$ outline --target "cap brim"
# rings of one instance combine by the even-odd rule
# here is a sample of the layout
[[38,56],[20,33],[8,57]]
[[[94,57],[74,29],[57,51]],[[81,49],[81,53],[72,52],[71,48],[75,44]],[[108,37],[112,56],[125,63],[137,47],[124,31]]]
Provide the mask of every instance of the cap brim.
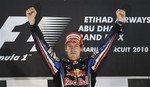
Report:
[[78,43],[81,44],[81,43],[78,39],[72,38],[71,38],[64,43],[67,44],[70,42],[74,43]]

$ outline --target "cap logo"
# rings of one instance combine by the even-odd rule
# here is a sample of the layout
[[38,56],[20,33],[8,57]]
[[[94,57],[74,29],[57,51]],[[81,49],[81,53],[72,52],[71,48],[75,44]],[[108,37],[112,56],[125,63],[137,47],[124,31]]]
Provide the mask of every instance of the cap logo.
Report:
[[[80,34],[81,33],[75,32],[69,32],[71,33],[67,34],[65,43],[66,45],[69,41],[76,41],[80,43],[78,44],[83,44],[82,38]],[[76,39],[77,40],[75,40],[75,39]]]
[[79,40],[80,40],[81,37],[79,35],[75,34],[72,34],[68,35],[66,39],[67,39],[67,41],[71,38],[75,38]]

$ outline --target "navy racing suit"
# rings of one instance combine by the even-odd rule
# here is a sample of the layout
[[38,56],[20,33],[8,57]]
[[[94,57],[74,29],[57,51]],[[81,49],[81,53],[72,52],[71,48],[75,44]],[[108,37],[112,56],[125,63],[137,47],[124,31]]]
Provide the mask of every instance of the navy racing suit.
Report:
[[112,44],[120,31],[122,27],[117,23],[115,23],[115,24],[112,28],[107,37],[106,41],[102,46],[98,47],[98,52],[93,52],[91,56],[83,58],[80,58],[79,60],[72,62],[69,59],[65,58],[58,58],[52,48],[48,46],[48,45],[44,39],[43,35],[39,28],[36,24],[32,25],[30,25],[31,29],[31,33],[32,35],[38,51],[42,56],[45,60],[48,66],[52,73],[54,82],[55,83],[55,87],[94,87],[95,85],[96,80],[96,76],[95,74],[98,68],[102,61],[105,57],[109,50],[112,45]]

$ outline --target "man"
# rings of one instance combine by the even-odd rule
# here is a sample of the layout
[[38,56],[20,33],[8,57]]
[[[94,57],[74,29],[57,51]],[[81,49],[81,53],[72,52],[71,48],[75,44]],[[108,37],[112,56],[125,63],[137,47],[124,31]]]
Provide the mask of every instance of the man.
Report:
[[36,10],[33,6],[26,11],[26,15],[29,21],[31,28],[31,33],[33,37],[38,51],[45,59],[48,66],[52,73],[54,79],[55,87],[94,87],[96,81],[95,77],[96,78],[95,74],[99,65],[106,55],[112,44],[114,40],[120,31],[124,22],[125,22],[125,18],[126,14],[124,10],[118,9],[116,12],[117,17],[117,21],[113,28],[111,30],[107,38],[107,41],[100,47],[98,48],[99,52],[93,52],[93,54],[89,57],[82,58],[81,59],[80,54],[83,50],[83,43],[82,38],[80,34],[76,32],[72,32],[66,35],[65,48],[68,58],[58,58],[52,48],[49,47],[47,43],[46,43],[40,30],[36,23],[35,16],[36,18],[37,12]]

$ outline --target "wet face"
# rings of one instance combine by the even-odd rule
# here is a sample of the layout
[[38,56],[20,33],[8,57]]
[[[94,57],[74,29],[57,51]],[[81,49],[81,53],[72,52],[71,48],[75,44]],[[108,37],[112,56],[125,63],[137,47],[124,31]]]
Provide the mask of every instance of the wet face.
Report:
[[80,57],[80,53],[83,49],[80,45],[79,43],[75,42],[68,42],[66,46],[65,50],[67,53],[69,59],[72,60],[78,60]]

